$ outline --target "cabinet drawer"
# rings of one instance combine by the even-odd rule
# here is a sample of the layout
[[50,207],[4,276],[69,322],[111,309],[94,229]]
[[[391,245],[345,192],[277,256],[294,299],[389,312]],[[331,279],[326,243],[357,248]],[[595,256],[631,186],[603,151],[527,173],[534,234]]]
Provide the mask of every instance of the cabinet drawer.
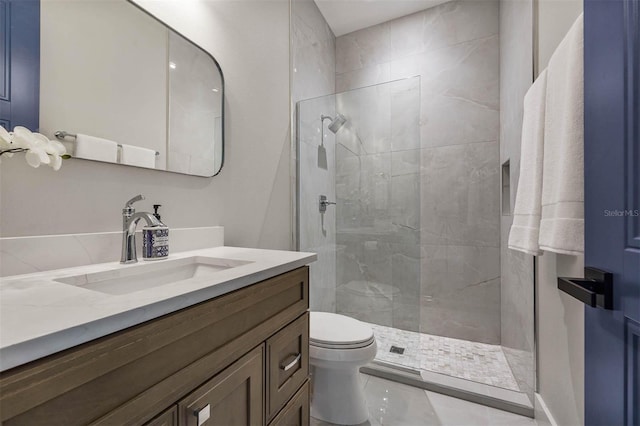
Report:
[[270,425],[271,426],[309,426],[310,422],[310,410],[309,387],[309,382],[307,381],[291,400],[274,419]]
[[267,340],[267,386],[268,390],[267,413],[267,418],[271,420],[301,386],[308,377],[309,369],[308,359],[309,353],[309,314],[306,313]]
[[163,413],[154,419],[144,425],[145,426],[178,426],[178,410],[176,405]]
[[189,426],[228,426],[263,425],[264,415],[263,373],[264,357],[264,344],[253,350],[179,402],[178,406],[180,425]]

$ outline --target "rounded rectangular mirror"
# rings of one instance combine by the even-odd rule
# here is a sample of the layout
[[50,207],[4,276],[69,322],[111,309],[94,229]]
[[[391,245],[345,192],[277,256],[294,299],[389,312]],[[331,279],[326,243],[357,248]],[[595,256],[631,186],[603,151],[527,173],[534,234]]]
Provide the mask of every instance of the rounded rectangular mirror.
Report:
[[129,1],[123,0],[100,0],[91,2],[69,1],[41,1],[41,32],[40,131],[52,139],[56,137],[64,143],[73,157],[207,177],[215,176],[222,168],[224,151],[224,81],[220,66],[211,55]]

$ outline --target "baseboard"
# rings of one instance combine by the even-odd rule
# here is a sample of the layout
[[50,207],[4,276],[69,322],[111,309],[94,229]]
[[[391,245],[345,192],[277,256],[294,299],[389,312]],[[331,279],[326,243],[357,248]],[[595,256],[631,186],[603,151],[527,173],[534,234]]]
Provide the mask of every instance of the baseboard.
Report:
[[535,418],[540,426],[545,426],[549,425],[552,426],[559,426],[555,420],[549,410],[541,395],[537,392],[535,395]]

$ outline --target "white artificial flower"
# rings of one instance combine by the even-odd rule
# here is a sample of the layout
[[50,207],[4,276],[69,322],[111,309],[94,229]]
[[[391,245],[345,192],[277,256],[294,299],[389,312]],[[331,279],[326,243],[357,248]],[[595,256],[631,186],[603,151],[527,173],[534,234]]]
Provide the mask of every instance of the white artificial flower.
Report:
[[16,126],[12,134],[12,148],[22,148],[27,149],[31,147],[32,143],[32,132],[28,129],[24,127],[20,126]]
[[54,171],[58,171],[61,167],[62,163],[62,157],[58,155],[55,155],[51,157],[50,167],[51,166],[52,167]]
[[25,155],[25,159],[29,165],[35,168],[39,167],[42,164],[50,164],[51,160],[46,151],[48,140],[47,138],[41,135],[32,133],[29,129],[20,126],[14,127],[14,144],[19,145],[16,147],[24,148],[28,150]]
[[[0,127],[0,150],[15,149],[24,149],[26,162],[32,167],[36,168],[43,164],[48,164],[56,171],[60,169],[62,162],[62,156],[66,156],[66,149],[63,144],[57,141],[50,140],[45,136],[39,133],[34,133],[22,126],[16,126],[12,133],[6,131],[4,128]],[[13,154],[11,153],[4,153],[9,157]]]
[[[0,126],[0,151],[8,150],[13,148],[12,143],[12,136],[4,127]],[[2,154],[7,156],[8,157],[12,157],[13,153],[8,152],[4,154]]]
[[0,150],[12,149],[12,137],[11,135],[4,127],[0,126]]
[[66,154],[66,149],[63,144],[59,142],[54,140],[50,140],[45,136],[38,133],[34,133],[34,137],[41,139],[45,144],[45,150],[50,157],[51,161],[49,165],[56,171],[58,171],[62,164],[62,158],[61,156]]
[[61,143],[57,141],[53,140],[49,140],[47,146],[46,151],[50,154],[55,154],[59,156],[65,155],[67,153],[66,151],[66,147]]

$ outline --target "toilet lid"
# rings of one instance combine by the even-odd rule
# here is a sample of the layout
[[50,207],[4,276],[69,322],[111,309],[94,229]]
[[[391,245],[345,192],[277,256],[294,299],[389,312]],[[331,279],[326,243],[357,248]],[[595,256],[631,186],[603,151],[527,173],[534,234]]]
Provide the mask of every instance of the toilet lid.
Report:
[[311,343],[324,347],[349,348],[354,348],[366,346],[374,340],[373,329],[365,323],[343,315],[323,312],[310,312],[310,339]]

